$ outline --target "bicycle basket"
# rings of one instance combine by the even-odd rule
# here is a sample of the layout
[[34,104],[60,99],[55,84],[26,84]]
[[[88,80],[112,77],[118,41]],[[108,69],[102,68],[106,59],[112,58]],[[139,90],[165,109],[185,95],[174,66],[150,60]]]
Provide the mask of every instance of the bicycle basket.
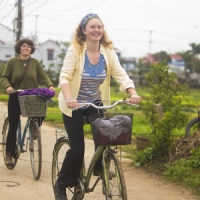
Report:
[[39,97],[35,95],[26,95],[22,96],[18,96],[19,103],[20,105],[21,115],[24,117],[33,117],[46,116],[47,103],[47,99]]
[[93,137],[95,145],[126,145],[131,143],[132,125],[133,118],[133,114],[125,113],[106,113],[102,114],[98,113],[88,117],[92,130]]

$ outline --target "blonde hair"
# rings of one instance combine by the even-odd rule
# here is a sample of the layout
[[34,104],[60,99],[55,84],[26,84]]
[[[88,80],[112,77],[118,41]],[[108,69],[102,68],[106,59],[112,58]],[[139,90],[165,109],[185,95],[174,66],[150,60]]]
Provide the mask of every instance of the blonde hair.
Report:
[[[77,49],[81,51],[84,47],[85,40],[85,36],[82,30],[83,29],[85,30],[87,24],[89,20],[84,24],[83,28],[82,29],[81,22],[79,23],[78,27],[77,27],[71,43],[71,44],[75,45]],[[113,43],[109,38],[105,30],[103,30],[103,35],[101,39],[100,40],[100,44],[101,44],[105,47],[107,47],[111,49],[113,48]],[[102,22],[101,19],[100,19],[96,17],[92,17],[89,19],[95,18],[99,19],[101,22],[104,28],[104,26]]]

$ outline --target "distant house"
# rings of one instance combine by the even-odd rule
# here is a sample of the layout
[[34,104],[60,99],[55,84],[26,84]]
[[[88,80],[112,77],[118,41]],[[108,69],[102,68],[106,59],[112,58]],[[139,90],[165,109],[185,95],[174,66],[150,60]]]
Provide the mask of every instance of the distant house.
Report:
[[52,70],[58,70],[59,65],[62,64],[62,60],[57,56],[61,54],[61,53],[65,53],[67,51],[67,47],[55,41],[51,40],[48,40],[36,46],[36,50],[32,57],[36,58],[41,61],[42,61],[42,63],[45,67],[46,70],[49,70],[49,68]]
[[14,57],[15,54],[14,49],[14,43],[5,43],[4,41],[0,40],[0,61],[3,62],[8,62],[6,61],[12,57]]
[[183,58],[178,54],[172,54],[170,55],[171,61],[172,62],[168,63],[170,67],[170,70],[174,72],[179,73],[183,72],[185,68],[185,62]]
[[155,64],[159,62],[156,60],[155,59],[153,55],[154,54],[149,54],[143,58],[143,62],[146,63],[148,63]]
[[5,43],[14,43],[15,41],[15,36],[13,30],[6,26],[0,23],[0,40],[4,42]]
[[133,57],[129,58],[131,57],[122,57],[124,58],[120,58],[122,59],[120,60],[123,67],[126,71],[136,71],[137,70],[136,65],[136,58],[131,58]]
[[[45,70],[49,70],[50,68],[55,71],[59,70],[59,66],[62,62],[58,55],[67,51],[67,47],[62,44],[52,40],[48,40],[44,42],[36,45],[36,51],[30,56],[36,58],[40,61],[41,61],[45,68]],[[13,31],[9,28],[0,23],[0,62],[6,63],[9,59],[15,56],[14,46],[16,42],[14,40],[15,36]]]
[[14,35],[13,31],[9,28],[0,23],[0,62],[5,62],[9,59],[15,55],[14,48]]
[[[170,54],[171,62],[168,63],[169,68],[170,66],[170,71],[177,72],[175,73],[180,73],[184,71],[185,67],[185,62],[183,58],[182,59],[181,55],[177,54]],[[142,60],[147,63],[148,62],[154,64],[158,63],[158,62],[155,58],[153,54],[149,54]]]

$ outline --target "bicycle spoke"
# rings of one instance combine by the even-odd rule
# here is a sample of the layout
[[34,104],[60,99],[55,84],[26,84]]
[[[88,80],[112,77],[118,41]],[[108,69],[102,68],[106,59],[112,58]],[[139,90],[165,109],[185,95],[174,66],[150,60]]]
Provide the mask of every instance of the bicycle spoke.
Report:
[[41,174],[42,156],[42,152],[41,135],[40,130],[37,121],[34,121],[34,128],[31,129],[32,133],[30,135],[30,140],[29,145],[30,155],[32,170],[34,177],[35,180],[37,180],[39,179]]
[[[52,182],[53,190],[56,181],[58,177],[58,175],[61,169],[66,153],[70,147],[69,146],[69,142],[67,138],[64,137],[57,141],[57,142],[54,147],[53,157],[52,164]],[[74,195],[74,189],[76,188],[66,188],[66,191],[68,199],[72,199],[72,198]]]
[[[107,167],[108,179],[110,180],[103,180],[103,193],[105,194],[106,198],[106,200],[127,200],[127,194],[126,189],[125,182],[122,169],[121,170],[121,166],[116,156],[111,153],[108,153],[106,160],[107,162]],[[108,191],[106,191],[106,181],[108,184]]]

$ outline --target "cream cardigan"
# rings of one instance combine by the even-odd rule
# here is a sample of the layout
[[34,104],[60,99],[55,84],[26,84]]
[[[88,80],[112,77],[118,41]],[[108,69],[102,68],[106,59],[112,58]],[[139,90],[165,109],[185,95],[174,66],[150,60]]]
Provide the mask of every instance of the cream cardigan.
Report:
[[[62,68],[61,69],[59,80],[59,84],[61,85],[65,83],[69,83],[70,85],[72,95],[73,99],[77,98],[81,82],[81,78],[84,66],[85,58],[85,51],[87,48],[86,43],[83,50],[80,54],[74,45],[71,45],[68,50],[64,59]],[[121,91],[126,92],[127,87],[128,88],[135,88],[133,81],[130,79],[126,72],[120,64],[118,57],[114,50],[109,48],[106,48],[101,45],[100,49],[100,53],[104,56],[106,64],[106,70],[107,76],[103,83],[100,86],[101,96],[102,100],[109,100],[110,98],[110,80],[111,76],[119,83]],[[72,116],[72,110],[67,107],[66,102],[66,101],[62,92],[61,90],[58,99],[60,111],[68,116]]]

